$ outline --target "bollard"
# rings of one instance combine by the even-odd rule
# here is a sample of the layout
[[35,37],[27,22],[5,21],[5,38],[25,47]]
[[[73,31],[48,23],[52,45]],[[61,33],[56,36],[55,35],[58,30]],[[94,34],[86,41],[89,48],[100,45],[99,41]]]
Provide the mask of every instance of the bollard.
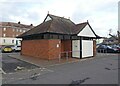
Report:
[[66,60],[68,60],[68,52],[66,52]]
[[61,60],[61,55],[59,53],[59,63]]

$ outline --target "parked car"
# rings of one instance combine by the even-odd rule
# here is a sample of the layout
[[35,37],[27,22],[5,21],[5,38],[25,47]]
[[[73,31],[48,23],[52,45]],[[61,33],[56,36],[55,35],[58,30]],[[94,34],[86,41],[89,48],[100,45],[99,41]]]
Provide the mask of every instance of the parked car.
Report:
[[119,53],[119,49],[111,47],[112,46],[106,45],[100,45],[97,49],[98,52],[103,53]]
[[111,47],[119,51],[120,53],[120,45],[112,45]]
[[1,52],[4,53],[9,53],[13,51],[11,47],[9,46],[4,46],[3,48],[2,46]]
[[12,48],[12,50],[16,52],[22,51],[21,50],[21,46],[15,45],[10,47]]

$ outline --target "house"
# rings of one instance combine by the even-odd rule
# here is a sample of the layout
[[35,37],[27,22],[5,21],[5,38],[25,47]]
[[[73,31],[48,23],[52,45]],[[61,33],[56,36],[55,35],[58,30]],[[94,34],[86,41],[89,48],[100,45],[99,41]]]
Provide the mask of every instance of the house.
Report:
[[20,45],[21,43],[19,42],[23,39],[19,38],[16,38],[16,36],[18,36],[23,33],[31,29],[32,27],[33,29],[33,25],[32,24],[30,25],[26,25],[19,23],[21,22],[16,23],[10,22],[0,22],[0,34],[1,32],[0,37],[0,48],[1,46],[10,45]]
[[111,45],[114,44],[118,44],[118,38],[116,37],[110,37],[108,38],[104,38],[103,42],[101,43],[103,44],[107,44]]
[[93,30],[88,21],[83,23],[77,24],[77,25],[74,23],[69,19],[68,19],[61,17],[49,14],[48,14],[44,20],[41,24],[26,32],[19,36],[17,37],[19,38],[23,38],[22,43],[22,47],[21,45],[22,50],[21,51],[21,55],[30,56],[36,58],[51,60],[52,59],[58,59],[65,55],[63,55],[64,53],[67,57],[80,58],[91,57],[95,55],[96,49],[96,44],[95,39],[98,37]]

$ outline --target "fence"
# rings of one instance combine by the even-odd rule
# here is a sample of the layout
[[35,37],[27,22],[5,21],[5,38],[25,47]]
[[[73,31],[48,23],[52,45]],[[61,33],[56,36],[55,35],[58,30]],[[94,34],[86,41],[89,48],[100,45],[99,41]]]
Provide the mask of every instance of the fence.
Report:
[[65,57],[66,61],[67,59],[68,61],[69,57],[72,57],[72,53],[75,52],[81,52],[79,51],[64,51],[66,52],[61,52],[59,55],[59,61],[63,58]]

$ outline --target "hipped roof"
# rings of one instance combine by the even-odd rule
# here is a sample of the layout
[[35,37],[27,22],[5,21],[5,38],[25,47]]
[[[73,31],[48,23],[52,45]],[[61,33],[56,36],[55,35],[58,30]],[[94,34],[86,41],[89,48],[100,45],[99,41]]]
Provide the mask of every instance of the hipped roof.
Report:
[[10,22],[0,22],[0,26],[4,27],[8,26],[12,27],[21,28],[22,29],[23,28],[30,29],[34,27],[34,26],[22,24]]
[[[77,24],[73,23],[70,19],[63,18],[65,17],[60,17],[49,14],[48,14],[43,22],[42,24],[41,22],[41,24],[26,32],[19,36],[19,37],[23,37],[33,35],[45,33],[51,33],[64,34],[73,35],[77,34],[88,24],[90,23],[86,22],[82,23],[75,25]],[[48,16],[52,19],[48,21],[45,21]],[[95,32],[94,34],[96,35]]]

